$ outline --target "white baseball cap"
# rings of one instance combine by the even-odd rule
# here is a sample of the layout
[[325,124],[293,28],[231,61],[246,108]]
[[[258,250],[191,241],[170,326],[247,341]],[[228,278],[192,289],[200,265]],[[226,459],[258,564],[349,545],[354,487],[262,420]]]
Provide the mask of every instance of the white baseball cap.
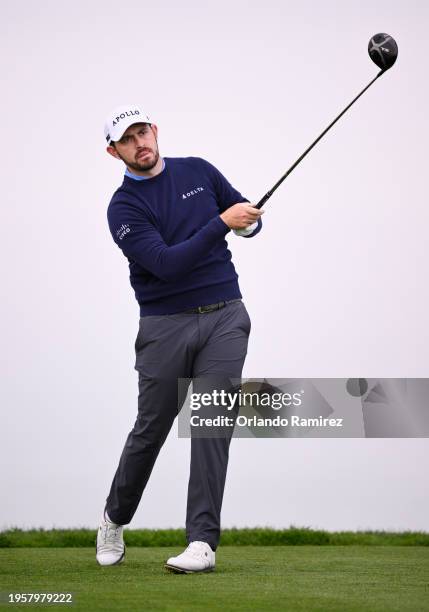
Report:
[[120,140],[127,128],[136,123],[152,123],[147,115],[141,107],[131,104],[118,107],[111,112],[106,120],[104,128],[104,132],[108,145],[112,142]]

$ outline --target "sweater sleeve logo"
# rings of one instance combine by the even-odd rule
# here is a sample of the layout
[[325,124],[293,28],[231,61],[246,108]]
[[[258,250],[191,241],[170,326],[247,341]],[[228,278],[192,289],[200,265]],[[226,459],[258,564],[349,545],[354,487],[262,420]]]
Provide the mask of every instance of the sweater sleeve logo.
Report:
[[128,233],[131,231],[130,228],[129,224],[123,224],[115,231],[116,237],[120,240],[122,240],[126,235]]

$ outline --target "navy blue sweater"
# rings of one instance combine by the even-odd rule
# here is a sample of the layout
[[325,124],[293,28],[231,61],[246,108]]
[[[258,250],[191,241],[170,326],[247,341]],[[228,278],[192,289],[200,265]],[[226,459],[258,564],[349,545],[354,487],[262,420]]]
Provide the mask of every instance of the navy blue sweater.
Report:
[[[242,297],[239,288],[238,279],[225,238],[230,230],[220,217],[220,213],[235,203],[247,201],[239,192],[235,190],[215,167],[201,158],[165,158],[165,168],[161,173],[147,180],[138,181],[126,176],[122,184],[114,194],[108,207],[107,214],[109,226],[113,239],[129,260],[130,280],[140,307],[140,316],[172,314],[199,306]],[[250,237],[255,235],[261,230],[261,220],[258,225]]]

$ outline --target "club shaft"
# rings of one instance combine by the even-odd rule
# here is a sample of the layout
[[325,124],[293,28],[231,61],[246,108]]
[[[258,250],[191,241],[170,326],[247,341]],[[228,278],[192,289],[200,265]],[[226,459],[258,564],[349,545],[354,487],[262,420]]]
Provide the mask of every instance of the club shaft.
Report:
[[316,139],[294,163],[269,191],[265,194],[261,200],[256,204],[256,208],[260,209],[267,201],[282,183],[311,150],[332,127],[359,98],[385,71],[381,70],[377,75],[344,109],[328,126]]

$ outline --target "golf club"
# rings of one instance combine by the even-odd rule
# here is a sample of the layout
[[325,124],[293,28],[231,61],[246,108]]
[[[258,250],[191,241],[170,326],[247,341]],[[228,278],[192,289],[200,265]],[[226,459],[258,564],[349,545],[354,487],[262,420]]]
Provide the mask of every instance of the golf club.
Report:
[[395,63],[398,55],[398,47],[396,42],[390,35],[383,33],[378,33],[371,38],[368,47],[368,52],[370,57],[381,70],[377,75],[353,100],[332,122],[294,163],[269,191],[264,195],[260,201],[256,204],[256,208],[260,209],[267,201],[281,184],[290,174],[311,150],[331,128],[371,85]]

